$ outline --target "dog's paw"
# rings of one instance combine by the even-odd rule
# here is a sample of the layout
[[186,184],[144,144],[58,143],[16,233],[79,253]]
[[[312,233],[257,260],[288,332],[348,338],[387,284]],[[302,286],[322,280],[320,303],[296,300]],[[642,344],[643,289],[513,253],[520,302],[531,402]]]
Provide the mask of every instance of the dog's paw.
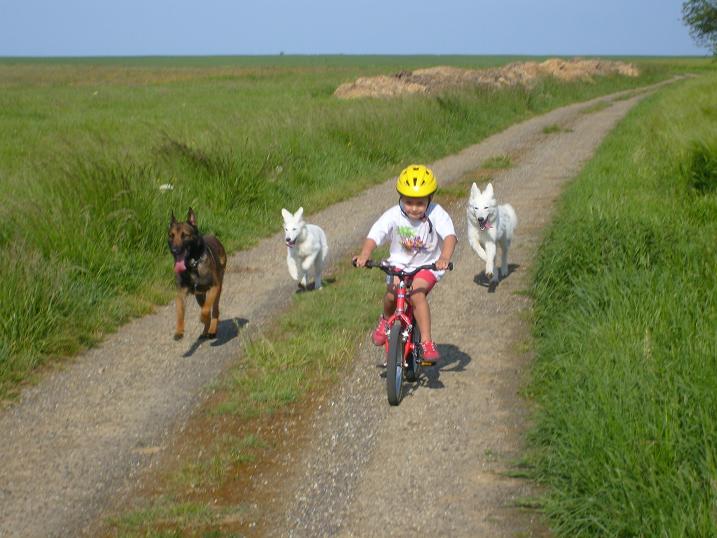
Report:
[[184,336],[183,333],[175,333],[173,338],[174,338],[175,341],[181,340],[183,337]]
[[486,272],[485,274],[487,279],[489,280],[493,280],[494,276],[494,273],[492,272]]
[[202,333],[198,338],[199,340],[214,339],[217,337],[217,333]]

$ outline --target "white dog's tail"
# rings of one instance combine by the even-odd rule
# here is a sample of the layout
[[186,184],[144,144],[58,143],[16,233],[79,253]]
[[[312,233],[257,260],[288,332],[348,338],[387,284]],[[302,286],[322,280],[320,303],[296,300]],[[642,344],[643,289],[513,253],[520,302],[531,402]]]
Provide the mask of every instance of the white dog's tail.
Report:
[[328,244],[326,235],[322,228],[318,227],[319,234],[320,238],[321,252],[321,259],[323,263],[327,259],[328,251]]

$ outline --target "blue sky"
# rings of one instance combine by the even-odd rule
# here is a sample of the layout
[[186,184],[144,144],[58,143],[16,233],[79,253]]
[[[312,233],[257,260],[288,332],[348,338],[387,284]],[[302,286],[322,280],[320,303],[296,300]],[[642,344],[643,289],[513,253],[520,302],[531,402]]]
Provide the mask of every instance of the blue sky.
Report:
[[475,54],[594,55],[703,55],[708,52],[694,44],[681,20],[681,0],[440,0],[292,0],[203,0],[0,0],[0,56],[214,55],[239,54]]

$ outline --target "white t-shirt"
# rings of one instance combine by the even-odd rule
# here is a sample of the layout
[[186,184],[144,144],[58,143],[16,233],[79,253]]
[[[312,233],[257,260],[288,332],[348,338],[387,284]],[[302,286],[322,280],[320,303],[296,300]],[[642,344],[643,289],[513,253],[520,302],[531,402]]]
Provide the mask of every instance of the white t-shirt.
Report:
[[[449,215],[439,204],[430,203],[425,216],[422,220],[415,220],[410,218],[403,212],[398,204],[387,210],[372,226],[367,237],[380,245],[390,238],[390,255],[388,260],[391,265],[405,269],[410,270],[422,265],[434,263],[440,256],[444,238],[455,234],[453,223]],[[444,271],[433,271],[438,279],[443,275]]]

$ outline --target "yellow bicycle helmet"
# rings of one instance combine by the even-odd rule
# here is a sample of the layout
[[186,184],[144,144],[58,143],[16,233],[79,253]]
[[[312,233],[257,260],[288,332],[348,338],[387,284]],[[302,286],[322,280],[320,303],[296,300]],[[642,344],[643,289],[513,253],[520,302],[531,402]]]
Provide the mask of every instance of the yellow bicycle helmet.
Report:
[[427,197],[432,195],[438,189],[437,181],[432,171],[427,167],[423,165],[416,165],[414,164],[407,167],[401,172],[397,180],[396,188],[399,194],[409,197]]

